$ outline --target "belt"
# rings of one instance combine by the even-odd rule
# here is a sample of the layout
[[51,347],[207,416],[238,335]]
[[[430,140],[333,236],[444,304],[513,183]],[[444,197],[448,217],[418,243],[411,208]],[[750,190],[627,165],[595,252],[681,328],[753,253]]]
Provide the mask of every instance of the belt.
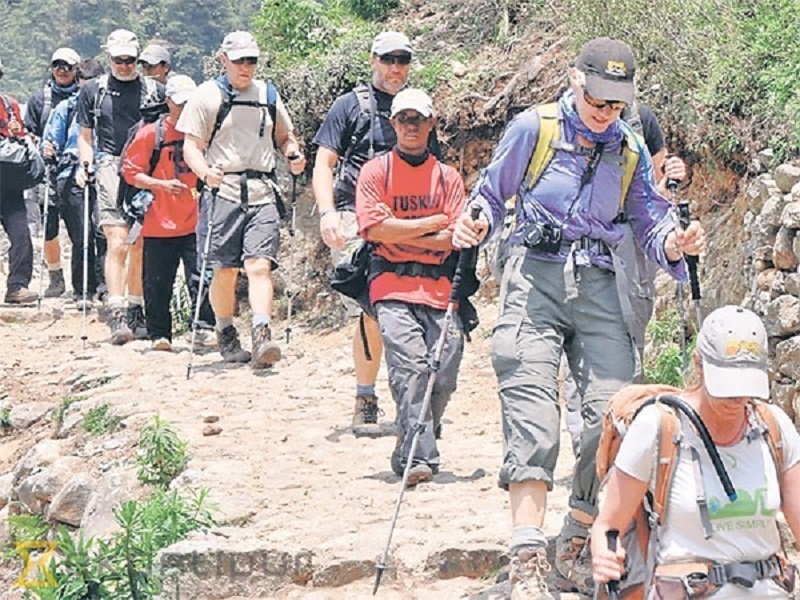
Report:
[[593,254],[605,256],[611,256],[612,254],[608,245],[602,240],[585,237],[583,237],[576,240],[563,240],[561,244],[561,249],[568,252],[575,244],[575,250],[582,250],[587,251]]
[[277,209],[282,220],[286,217],[286,210],[274,170],[269,172],[248,169],[241,171],[229,171],[224,174],[239,175],[240,191],[240,199],[244,211],[248,205],[249,199],[248,180],[258,180],[266,182],[272,188],[275,198]]

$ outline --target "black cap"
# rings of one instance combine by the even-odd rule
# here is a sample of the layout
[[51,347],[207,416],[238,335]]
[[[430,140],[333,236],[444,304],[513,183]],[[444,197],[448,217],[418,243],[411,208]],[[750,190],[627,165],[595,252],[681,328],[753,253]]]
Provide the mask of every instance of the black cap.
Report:
[[621,41],[605,37],[595,39],[584,44],[575,65],[577,69],[586,75],[586,90],[591,96],[602,100],[623,101],[629,104],[633,102],[635,94],[634,80],[636,68],[636,63],[631,48]]

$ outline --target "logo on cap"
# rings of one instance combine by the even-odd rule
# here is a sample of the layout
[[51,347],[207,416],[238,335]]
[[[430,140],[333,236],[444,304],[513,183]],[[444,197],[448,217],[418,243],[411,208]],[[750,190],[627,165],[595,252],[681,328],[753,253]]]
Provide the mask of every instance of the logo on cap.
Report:
[[608,60],[605,71],[607,75],[618,77],[627,77],[627,68],[625,63],[621,61]]
[[758,341],[738,339],[729,339],[726,344],[725,353],[726,357],[732,357],[746,359],[760,359],[763,355],[763,350]]

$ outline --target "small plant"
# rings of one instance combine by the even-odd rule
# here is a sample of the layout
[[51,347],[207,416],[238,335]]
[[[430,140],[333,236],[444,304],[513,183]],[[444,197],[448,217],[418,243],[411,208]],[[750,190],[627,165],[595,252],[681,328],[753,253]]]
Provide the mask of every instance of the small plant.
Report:
[[139,442],[140,450],[137,460],[139,465],[138,478],[143,483],[161,486],[167,486],[185,467],[187,459],[186,450],[187,446],[185,441],[181,440],[168,423],[156,415],[151,423],[144,427],[140,433]]
[[72,404],[86,400],[87,397],[82,395],[67,395],[62,400],[55,412],[53,417],[57,426],[63,425],[63,420],[67,410]]
[[10,419],[10,415],[11,407],[5,407],[0,410],[0,429],[11,429],[12,427]]
[[112,413],[108,404],[104,403],[88,411],[83,420],[83,428],[89,433],[93,435],[100,435],[115,431],[122,419],[119,415]]
[[659,318],[651,320],[647,328],[647,334],[650,340],[650,344],[645,352],[644,363],[644,375],[646,383],[659,383],[679,387],[684,385],[685,377],[685,370],[691,365],[691,354],[697,341],[694,336],[686,342],[687,346],[686,353],[687,365],[683,364],[683,358],[680,345],[680,316],[677,310],[672,309],[666,312]]

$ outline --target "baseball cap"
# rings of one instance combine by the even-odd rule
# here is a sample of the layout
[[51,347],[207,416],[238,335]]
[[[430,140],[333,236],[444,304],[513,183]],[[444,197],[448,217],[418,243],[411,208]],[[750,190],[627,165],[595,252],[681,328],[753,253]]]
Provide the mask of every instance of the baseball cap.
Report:
[[133,32],[123,29],[119,29],[114,31],[108,36],[105,48],[110,56],[114,57],[123,56],[138,56],[139,50],[139,42],[137,37]]
[[222,43],[221,50],[232,60],[237,60],[241,58],[250,57],[258,58],[260,55],[259,47],[255,39],[249,32],[241,31],[235,31],[226,35]]
[[194,82],[188,75],[175,75],[167,80],[166,87],[166,93],[167,97],[177,104],[182,105],[193,95],[198,86]]
[[409,88],[401,91],[394,97],[391,107],[391,116],[392,118],[404,110],[414,110],[423,116],[427,118],[433,115],[433,105],[432,100],[429,95],[420,89]]
[[402,33],[393,31],[384,31],[376,36],[371,47],[371,53],[380,56],[395,51],[401,51],[413,54],[413,50],[409,38]]
[[697,350],[702,359],[705,387],[710,395],[721,398],[738,397],[769,398],[769,386],[767,370],[767,359],[768,353],[767,336],[763,322],[756,314],[749,310],[735,306],[725,306],[714,311],[706,317],[701,328],[697,343]]
[[74,49],[63,47],[57,49],[52,55],[50,63],[52,64],[59,60],[73,66],[77,65],[81,60],[79,55]]
[[151,65],[156,65],[163,62],[167,64],[171,64],[171,56],[169,50],[164,46],[157,44],[148,44],[139,56],[139,62],[145,62]]
[[634,82],[636,67],[636,63],[631,48],[622,41],[604,37],[595,39],[584,44],[575,65],[577,69],[586,75],[586,91],[593,97],[597,99],[623,101],[629,104],[633,102],[635,94]]

